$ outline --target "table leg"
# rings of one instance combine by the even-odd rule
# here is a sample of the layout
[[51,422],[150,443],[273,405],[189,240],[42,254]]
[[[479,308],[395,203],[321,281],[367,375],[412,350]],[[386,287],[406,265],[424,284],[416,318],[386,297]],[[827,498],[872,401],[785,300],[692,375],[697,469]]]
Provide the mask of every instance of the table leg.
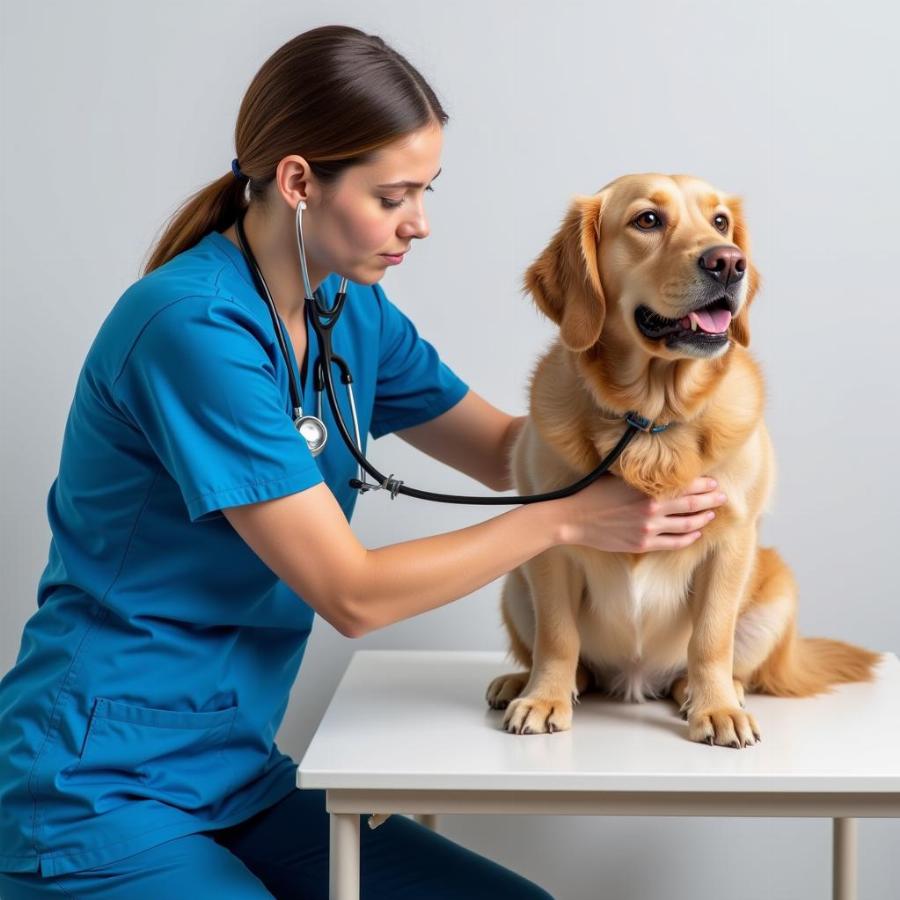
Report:
[[414,817],[417,822],[433,831],[437,830],[437,814],[429,814],[421,813],[414,816]]
[[360,835],[359,814],[351,814],[331,812],[330,817],[329,900],[359,900],[360,858]]
[[833,823],[833,900],[857,900],[857,818],[834,818]]

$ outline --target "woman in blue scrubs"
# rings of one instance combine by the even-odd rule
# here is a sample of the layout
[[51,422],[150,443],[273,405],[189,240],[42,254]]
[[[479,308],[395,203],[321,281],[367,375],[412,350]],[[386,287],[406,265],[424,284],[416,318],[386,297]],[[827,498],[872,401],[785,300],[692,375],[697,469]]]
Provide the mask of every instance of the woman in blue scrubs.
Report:
[[[606,479],[565,500],[519,507],[471,528],[369,551],[359,543],[348,525],[357,495],[347,486],[357,467],[325,409],[330,441],[315,460],[291,422],[288,374],[267,306],[257,292],[233,230],[239,213],[284,325],[306,411],[314,409],[310,362],[319,356],[314,333],[307,333],[294,227],[295,208],[303,199],[311,284],[331,303],[341,274],[351,281],[334,347],[353,371],[361,437],[401,431],[412,444],[497,489],[507,489],[506,452],[522,421],[492,408],[449,369],[377,284],[387,268],[429,232],[422,201],[438,171],[445,112],[421,74],[379,38],[336,25],[304,33],[277,50],[253,79],[241,106],[236,129],[237,164],[181,207],[153,252],[142,278],[128,288],[107,316],[86,356],[66,425],[59,471],[46,502],[53,540],[15,666],[0,682],[0,895],[6,900],[66,896],[85,898],[326,897],[328,878],[328,821],[322,793],[295,789],[296,764],[274,744],[316,612],[345,635],[356,636],[464,596],[553,545],[568,542],[636,551],[649,515],[644,495]],[[539,887],[401,816],[361,835],[363,898],[546,897]],[[657,535],[643,550],[690,543],[698,523],[675,502],[654,519]]]

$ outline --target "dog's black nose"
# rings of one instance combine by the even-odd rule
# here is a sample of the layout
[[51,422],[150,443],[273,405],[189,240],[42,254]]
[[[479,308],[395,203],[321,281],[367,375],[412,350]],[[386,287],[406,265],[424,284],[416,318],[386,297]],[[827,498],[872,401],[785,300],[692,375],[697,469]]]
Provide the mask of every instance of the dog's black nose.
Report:
[[740,249],[732,245],[719,245],[707,249],[699,256],[698,263],[701,269],[707,274],[725,287],[740,280],[744,275],[746,268],[746,258]]

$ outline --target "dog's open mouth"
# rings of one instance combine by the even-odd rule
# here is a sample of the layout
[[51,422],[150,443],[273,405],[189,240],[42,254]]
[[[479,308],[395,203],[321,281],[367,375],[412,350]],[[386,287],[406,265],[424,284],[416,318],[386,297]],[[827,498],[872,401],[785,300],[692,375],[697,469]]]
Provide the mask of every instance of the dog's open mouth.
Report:
[[724,296],[707,305],[692,311],[680,318],[673,319],[662,317],[643,304],[635,311],[635,321],[642,334],[652,340],[665,338],[667,344],[684,341],[700,344],[717,344],[726,342],[729,338],[727,333],[732,317],[732,302]]

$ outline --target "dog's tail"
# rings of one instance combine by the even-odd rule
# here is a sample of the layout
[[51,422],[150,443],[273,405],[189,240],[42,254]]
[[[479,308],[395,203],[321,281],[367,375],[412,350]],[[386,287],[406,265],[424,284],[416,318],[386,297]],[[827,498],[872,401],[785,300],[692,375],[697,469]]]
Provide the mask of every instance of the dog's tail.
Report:
[[791,622],[783,637],[766,660],[751,676],[752,690],[778,696],[805,697],[829,691],[833,685],[848,682],[861,682],[874,680],[874,668],[881,658],[881,654],[841,641],[824,638],[806,638],[797,636],[795,623]]

